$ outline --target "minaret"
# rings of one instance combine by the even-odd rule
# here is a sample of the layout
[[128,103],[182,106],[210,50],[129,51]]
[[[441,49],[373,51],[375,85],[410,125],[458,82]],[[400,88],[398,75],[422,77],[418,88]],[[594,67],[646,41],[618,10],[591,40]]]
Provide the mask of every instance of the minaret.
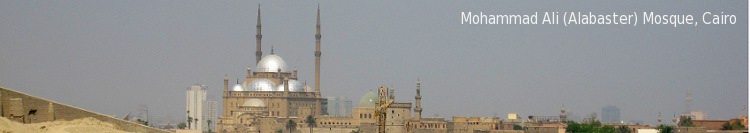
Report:
[[561,112],[559,116],[560,118],[560,122],[566,122],[567,120],[567,114],[564,104],[561,108],[560,112]]
[[229,83],[228,85],[229,81],[228,76],[229,75],[225,74],[224,81],[224,88],[223,93],[224,91],[224,96],[225,96],[229,95],[227,94],[228,92],[228,87]]
[[414,109],[415,117],[414,119],[417,121],[420,121],[421,117],[422,108],[421,105],[421,84],[419,80],[419,78],[416,84],[416,94],[415,98],[416,104]]
[[389,94],[388,92],[389,96],[388,94],[390,100],[395,100],[395,90],[394,92],[395,87],[391,87],[390,89],[389,87]]
[[257,24],[256,29],[257,27],[256,40],[256,65],[260,61],[262,56],[261,45],[262,34],[261,33],[261,21],[260,8],[260,4],[258,4]]
[[661,112],[659,112],[657,122],[658,122],[657,126],[660,125],[662,125],[662,119]]
[[315,92],[319,94],[320,90],[320,63],[321,51],[321,47],[320,43],[321,39],[320,26],[321,28],[320,21],[320,11],[319,6],[318,4],[317,15],[316,33],[315,36],[316,40],[316,44],[315,59],[316,57],[315,64]]

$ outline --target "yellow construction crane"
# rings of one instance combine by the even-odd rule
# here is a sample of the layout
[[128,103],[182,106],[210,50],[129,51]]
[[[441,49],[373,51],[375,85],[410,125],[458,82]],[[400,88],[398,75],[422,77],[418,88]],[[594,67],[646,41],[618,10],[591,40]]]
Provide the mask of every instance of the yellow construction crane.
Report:
[[374,119],[376,120],[378,128],[378,132],[381,133],[385,133],[386,121],[387,115],[387,111],[389,107],[394,101],[394,99],[388,99],[388,93],[387,95],[388,90],[386,87],[382,86],[379,89],[378,106],[376,106]]

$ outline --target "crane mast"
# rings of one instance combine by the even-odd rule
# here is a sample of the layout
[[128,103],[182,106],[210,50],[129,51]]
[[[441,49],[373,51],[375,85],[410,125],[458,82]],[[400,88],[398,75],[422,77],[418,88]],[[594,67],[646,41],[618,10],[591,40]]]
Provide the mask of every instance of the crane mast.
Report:
[[389,107],[394,101],[394,99],[388,99],[388,88],[380,85],[378,97],[378,102],[375,111],[375,117],[374,117],[377,123],[379,133],[385,133],[386,121],[387,115],[387,111]]

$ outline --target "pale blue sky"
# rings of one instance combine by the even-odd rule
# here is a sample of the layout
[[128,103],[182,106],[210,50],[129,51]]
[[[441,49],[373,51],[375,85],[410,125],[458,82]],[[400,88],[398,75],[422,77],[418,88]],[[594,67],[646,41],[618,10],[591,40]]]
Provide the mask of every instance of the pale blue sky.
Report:
[[[562,104],[577,116],[600,111],[603,106],[612,105],[620,107],[622,120],[636,120],[654,124],[659,111],[669,120],[674,112],[679,113],[685,110],[684,99],[686,90],[693,90],[693,110],[707,112],[709,119],[730,119],[746,113],[748,88],[747,1],[617,1],[320,1],[322,22],[322,95],[351,97],[356,105],[364,93],[381,85],[395,86],[398,101],[413,101],[416,78],[422,81],[424,114],[428,116],[491,116],[496,114],[503,119],[508,112],[523,115],[557,115]],[[264,53],[268,54],[272,44],[276,53],[284,58],[290,67],[299,69],[300,80],[312,83],[314,75],[314,55],[315,10],[318,2],[260,1],[33,1],[0,1],[0,84],[20,91],[99,112],[121,116],[135,111],[139,104],[148,104],[155,119],[170,116],[175,119],[183,118],[186,86],[196,83],[206,84],[216,100],[220,100],[223,76],[228,73],[232,80],[244,77],[246,66],[254,65],[256,11],[258,3],[262,4]],[[666,14],[692,14],[698,17],[706,11],[738,15],[737,25],[707,25],[676,27],[661,25],[618,26],[612,25],[564,26],[554,25],[460,25],[460,12],[483,12],[487,14],[526,14],[537,11],[576,11],[602,13],[651,11]]]

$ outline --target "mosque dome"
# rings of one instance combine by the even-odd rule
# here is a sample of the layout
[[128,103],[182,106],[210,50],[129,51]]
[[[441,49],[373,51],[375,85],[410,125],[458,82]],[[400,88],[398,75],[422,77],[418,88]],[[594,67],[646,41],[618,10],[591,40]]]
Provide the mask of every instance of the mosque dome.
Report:
[[376,107],[378,98],[378,95],[375,93],[371,91],[369,92],[368,92],[363,96],[362,97],[360,101],[359,107]]
[[285,62],[281,57],[276,55],[272,53],[272,54],[262,57],[260,61],[258,63],[256,67],[256,71],[259,72],[278,72],[278,69],[281,69],[281,72],[288,72],[288,70],[287,66]]
[[267,79],[255,79],[249,84],[247,86],[245,90],[248,91],[274,91],[276,86],[273,82]]
[[239,84],[238,84],[234,85],[234,86],[231,91],[244,91],[243,87]]
[[242,106],[249,107],[265,107],[265,105],[263,101],[259,99],[255,98],[251,99],[249,99],[244,102]]
[[[290,85],[289,86],[289,91],[292,92],[305,92],[305,89],[303,84],[296,80],[290,80],[288,81]],[[277,87],[276,91],[284,91],[284,84],[282,84]]]

